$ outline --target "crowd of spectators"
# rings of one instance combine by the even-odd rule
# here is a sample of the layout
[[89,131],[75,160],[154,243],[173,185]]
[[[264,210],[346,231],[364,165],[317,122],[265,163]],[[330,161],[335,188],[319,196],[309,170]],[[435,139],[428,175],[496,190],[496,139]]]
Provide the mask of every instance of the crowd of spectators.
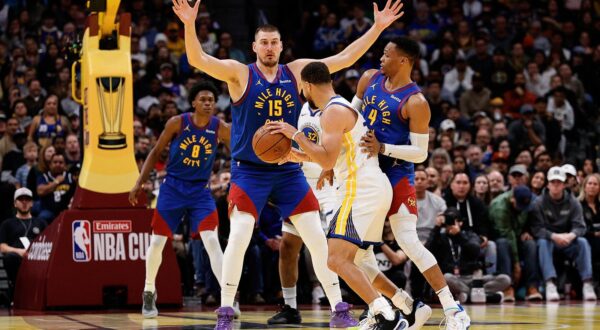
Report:
[[[415,173],[419,212],[419,238],[435,253],[456,297],[468,301],[470,287],[481,284],[490,295],[499,295],[504,302],[516,299],[559,299],[561,295],[594,299],[600,275],[600,120],[600,3],[591,0],[503,1],[490,0],[438,1],[406,0],[404,16],[383,32],[377,44],[353,66],[333,76],[337,93],[351,100],[363,70],[379,67],[379,59],[388,40],[406,35],[420,42],[422,57],[415,65],[412,77],[428,100],[431,110],[429,158]],[[71,95],[71,69],[87,15],[83,2],[68,0],[46,2],[7,0],[0,3],[0,222],[8,224],[27,217],[17,211],[31,198],[31,216],[47,225],[70,204],[82,160],[80,108]],[[131,53],[134,82],[134,131],[136,160],[141,165],[169,118],[190,109],[186,92],[198,81],[210,78],[188,65],[182,27],[170,9],[170,1],[133,1],[120,4],[132,15]],[[296,15],[301,25],[283,36],[282,64],[299,57],[321,58],[338,52],[372,26],[370,3],[359,1],[304,1]],[[277,269],[281,219],[267,207],[247,254],[242,285],[243,301],[255,303],[270,302],[280,296]],[[212,275],[201,241],[189,240],[185,224],[174,240],[186,294],[199,294],[207,304],[218,301],[218,283]],[[219,24],[214,17],[225,17],[201,4],[196,26],[203,49],[217,58],[251,62],[255,58],[247,45],[252,40],[233,40],[240,26]],[[430,289],[386,231],[383,246],[376,252],[381,268],[401,286],[405,284],[414,295],[427,297]],[[227,196],[230,177],[230,157],[225,147],[220,147],[210,184],[218,206],[223,247],[228,242]],[[318,302],[322,295],[306,262],[302,262],[299,300]],[[154,202],[168,157],[164,152],[144,190]],[[231,102],[225,83],[216,82],[220,88],[215,115],[229,122]],[[16,253],[2,245],[23,249],[22,242],[6,235],[0,225],[0,250],[4,253]],[[31,191],[15,197],[14,191],[22,186]]]

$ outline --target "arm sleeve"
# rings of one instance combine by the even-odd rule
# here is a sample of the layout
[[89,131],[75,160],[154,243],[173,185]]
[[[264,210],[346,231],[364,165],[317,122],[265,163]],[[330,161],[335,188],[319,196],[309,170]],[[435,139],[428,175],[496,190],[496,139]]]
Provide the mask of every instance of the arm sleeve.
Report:
[[427,158],[428,152],[429,134],[423,134],[411,132],[410,137],[411,145],[397,145],[385,144],[385,149],[383,153],[386,156],[404,160],[418,164],[424,162]]
[[360,112],[362,112],[362,103],[363,105],[362,99],[359,98],[355,95],[352,100],[351,105],[354,109]]

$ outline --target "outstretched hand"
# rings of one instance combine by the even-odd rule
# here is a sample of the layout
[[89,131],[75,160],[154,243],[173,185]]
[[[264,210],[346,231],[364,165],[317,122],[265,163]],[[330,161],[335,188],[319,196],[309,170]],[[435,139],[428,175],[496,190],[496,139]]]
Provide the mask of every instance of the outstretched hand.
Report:
[[173,10],[175,13],[184,24],[185,25],[190,24],[194,24],[197,16],[199,5],[201,1],[197,0],[192,8],[187,0],[172,0],[173,4]]
[[382,31],[384,30],[394,22],[405,14],[403,10],[402,12],[403,4],[401,0],[396,0],[392,5],[392,0],[388,0],[384,8],[380,11],[377,4],[373,1],[374,21],[374,25]]

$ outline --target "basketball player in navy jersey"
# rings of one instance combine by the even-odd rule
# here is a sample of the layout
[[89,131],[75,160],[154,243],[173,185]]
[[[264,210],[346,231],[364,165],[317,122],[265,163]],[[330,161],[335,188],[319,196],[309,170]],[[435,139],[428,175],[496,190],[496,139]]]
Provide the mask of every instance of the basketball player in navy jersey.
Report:
[[216,155],[219,141],[230,147],[230,125],[212,115],[219,92],[212,83],[204,82],[193,87],[189,94],[189,100],[194,111],[175,116],[169,119],[155,146],[150,152],[143,165],[139,178],[129,194],[129,200],[132,205],[136,204],[142,184],[146,182],[162,151],[169,145],[169,157],[167,165],[167,174],[160,187],[157,205],[153,217],[151,242],[146,259],[146,276],[143,297],[142,315],[148,318],[157,317],[155,279],[162,260],[162,251],[167,240],[174,233],[186,212],[190,218],[191,233],[199,233],[208,253],[212,270],[216,278],[220,280],[223,256],[217,234],[218,217],[215,203],[208,183]]
[[[420,49],[418,43],[408,38],[398,38],[388,43],[381,58],[381,70],[367,70],[360,79],[357,92],[352,102],[353,106],[362,112],[371,131],[364,136],[361,142],[362,152],[368,153],[371,157],[378,156],[381,168],[388,177],[393,187],[393,200],[388,216],[395,237],[401,248],[419,269],[437,294],[443,307],[447,320],[447,329],[467,329],[470,325],[470,319],[462,307],[455,302],[435,258],[418,239],[416,228],[417,218],[416,194],[414,186],[414,163],[422,163],[427,158],[430,111],[428,103],[416,83],[411,80],[412,65],[419,59]],[[406,314],[413,309],[413,300],[404,292],[400,292],[404,297],[405,305],[400,307]]]
[[[269,198],[279,207],[283,218],[289,217],[312,255],[315,271],[332,305],[333,314],[330,326],[348,327],[352,320],[348,313],[347,304],[342,304],[337,277],[327,266],[327,245],[318,214],[319,206],[298,164],[275,165],[262,162],[253,151],[251,141],[258,128],[269,122],[280,121],[296,125],[300,111],[299,80],[301,69],[312,60],[302,59],[293,61],[287,65],[279,65],[279,59],[283,47],[280,34],[276,27],[269,25],[259,27],[256,31],[252,49],[257,55],[257,62],[247,66],[234,60],[219,60],[203,51],[195,30],[195,24],[199,1],[192,6],[185,0],[173,0],[174,11],[185,26],[185,46],[190,64],[213,77],[227,83],[232,101],[232,176],[229,196],[231,227],[229,242],[224,254],[221,300],[221,307],[217,311],[217,329],[231,329],[233,317],[232,303],[240,280],[244,254],[248,246],[257,217]],[[403,15],[401,2],[389,0],[382,11],[374,4],[374,25],[362,36],[337,55],[323,59],[330,71],[336,72],[353,64],[368,50],[383,30]]]

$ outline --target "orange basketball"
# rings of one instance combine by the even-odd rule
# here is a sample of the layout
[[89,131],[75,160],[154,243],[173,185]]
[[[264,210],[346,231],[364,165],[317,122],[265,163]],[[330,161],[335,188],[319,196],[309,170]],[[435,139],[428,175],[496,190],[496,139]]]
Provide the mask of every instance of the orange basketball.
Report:
[[291,140],[281,133],[272,134],[263,126],[256,131],[253,137],[252,143],[253,149],[258,158],[267,163],[277,163],[291,151]]

